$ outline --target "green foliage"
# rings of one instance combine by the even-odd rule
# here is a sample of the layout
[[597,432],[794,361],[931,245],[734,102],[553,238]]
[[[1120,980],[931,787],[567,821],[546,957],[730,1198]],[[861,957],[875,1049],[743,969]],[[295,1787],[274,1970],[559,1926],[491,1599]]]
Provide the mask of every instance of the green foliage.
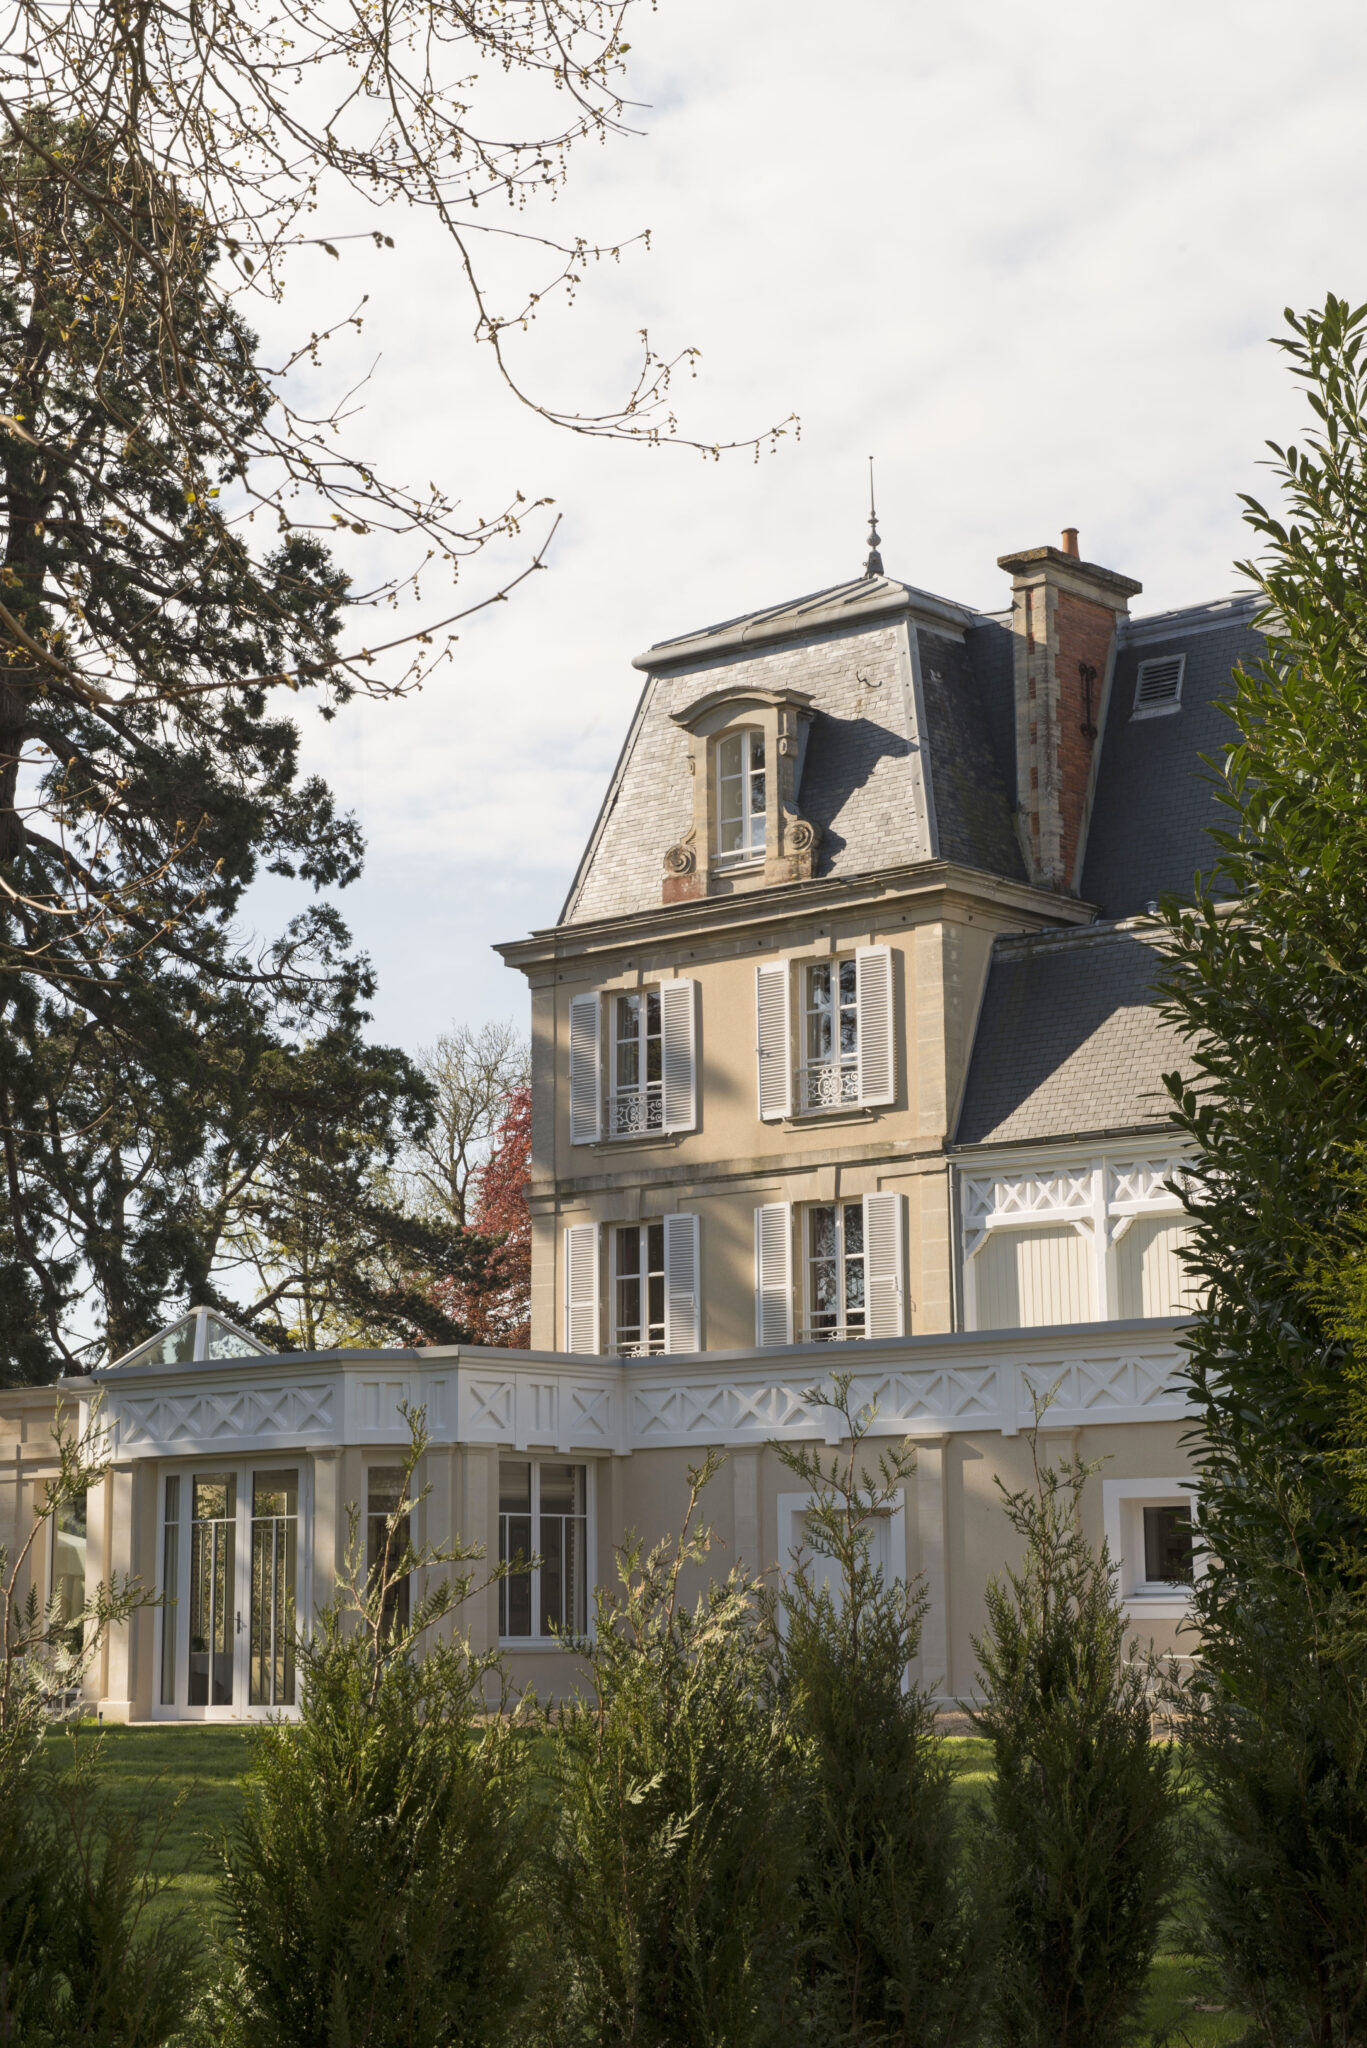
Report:
[[791,1769],[783,1721],[767,1700],[771,1649],[752,1584],[737,1564],[724,1580],[708,1578],[691,1611],[680,1601],[680,1576],[705,1564],[713,1538],[696,1520],[700,1495],[720,1463],[713,1455],[690,1477],[690,1501],[679,1538],[644,1554],[634,1542],[618,1553],[618,1588],[596,1591],[596,1633],[578,1648],[589,1664],[594,1691],[549,1717],[549,1774],[559,1811],[545,1904],[554,1953],[533,2037],[541,2048],[757,2048],[788,2038],[787,2001],[795,1846],[790,1825]]
[[[908,1668],[918,1653],[926,1599],[919,1585],[886,1580],[872,1553],[871,1526],[900,1503],[916,1459],[905,1444],[883,1451],[872,1471],[859,1462],[875,1412],[853,1410],[848,1373],[804,1398],[833,1407],[842,1418],[849,1452],[826,1459],[808,1444],[776,1444],[779,1458],[810,1496],[804,1549],[778,1595],[783,1624],[778,1675],[800,1761],[804,1852],[801,1892],[799,2029],[813,2043],[933,2048],[965,2039],[975,2016],[977,1965],[970,1904],[965,1896],[950,1770],[935,1731],[932,1695],[908,1681]],[[833,1589],[814,1558],[833,1567]]]
[[1366,310],[1330,296],[1323,309],[1288,317],[1282,348],[1315,416],[1303,444],[1271,449],[1285,512],[1246,499],[1246,519],[1265,552],[1243,568],[1262,595],[1267,654],[1236,671],[1229,753],[1215,773],[1229,818],[1212,875],[1198,879],[1193,905],[1166,903],[1166,1011],[1188,1036],[1193,1082],[1170,1081],[1176,1118],[1205,1161],[1188,1189],[1195,1270],[1209,1290],[1187,1341],[1207,1567],[1194,1588],[1204,1665],[1192,1697],[1189,1742],[1208,1791],[1217,1829],[1202,1858],[1208,1932],[1231,1996],[1254,2014],[1263,2041],[1345,2044],[1367,2040],[1367,1669],[1361,1629],[1364,1547],[1363,1447],[1367,1392],[1362,1320],[1367,1069],[1362,1050],[1367,974],[1367,424]]
[[[27,144],[8,135],[0,149],[0,1016],[0,1378],[37,1378],[131,1346],[191,1299],[245,1312],[220,1294],[225,1259],[254,1234],[279,1246],[286,1277],[301,1213],[331,1234],[328,1286],[386,1329],[400,1310],[431,1339],[461,1332],[395,1273],[430,1259],[444,1271],[452,1236],[404,1224],[376,1178],[431,1118],[431,1092],[402,1053],[363,1042],[372,975],[327,896],[361,872],[362,836],[319,778],[300,775],[298,725],[275,708],[286,673],[294,696],[330,717],[354,686],[332,659],[348,584],[316,537],[278,516],[268,537],[251,523],[252,474],[272,401],[255,360],[255,339],[215,288],[217,249],[174,188],[141,180],[98,125],[58,125],[34,113]],[[239,925],[249,890],[267,874],[311,892],[276,938],[256,939]],[[157,269],[156,294],[129,301],[123,288],[145,260]],[[262,1300],[263,1334],[277,1332],[276,1296]],[[73,1305],[84,1292],[92,1305],[78,1329]]]
[[983,1847],[1001,1914],[992,2003],[996,2034],[1006,2048],[1107,2048],[1133,2039],[1161,1924],[1174,1888],[1176,1805],[1172,1751],[1152,1743],[1152,1668],[1127,1647],[1115,1572],[1105,1548],[1095,1552],[1080,1527],[1079,1498],[1091,1468],[1075,1458],[1058,1467],[1040,1465],[1037,1422],[1031,1434],[1034,1485],[1012,1493],[997,1480],[1007,1517],[1026,1546],[1023,1563],[987,1587],[987,1630],[974,1641],[983,1705],[973,1720],[994,1743],[996,1768]]
[[167,1882],[152,1873],[170,1810],[152,1818],[153,1802],[146,1798],[133,1812],[116,1813],[95,1783],[99,1746],[73,1737],[65,1769],[50,1758],[31,1758],[21,1770],[5,1772],[0,1797],[0,2038],[30,2048],[155,2048],[191,2040],[203,1986],[202,1948],[197,1933],[182,1915],[152,1910]]
[[[406,1531],[427,1490],[409,1491],[427,1441],[423,1412],[414,1410],[401,1499],[388,1519],[382,1556],[368,1574],[355,1511],[340,1589],[296,1648],[303,1696],[298,1723],[271,1723],[254,1738],[243,1814],[227,1841],[223,1882],[229,1929],[228,1966],[217,2019],[224,2038],[251,2048],[480,2048],[503,2039],[517,2008],[520,1981],[519,1888],[531,1837],[523,1745],[502,1714],[485,1721],[485,1685],[497,1677],[496,1656],[476,1653],[451,1623],[473,1587],[479,1552],[462,1545],[413,1549]],[[392,1597],[399,1582],[415,1574],[429,1582],[404,1624]]]

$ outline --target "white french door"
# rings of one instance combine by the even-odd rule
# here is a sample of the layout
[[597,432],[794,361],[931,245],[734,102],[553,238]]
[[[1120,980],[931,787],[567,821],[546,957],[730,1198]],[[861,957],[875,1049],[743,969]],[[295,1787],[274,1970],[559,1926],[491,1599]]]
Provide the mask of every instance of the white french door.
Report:
[[298,1616],[309,1611],[304,1577],[307,1470],[301,1461],[240,1465],[208,1461],[165,1473],[163,1478],[159,1589],[162,1594],[155,1713],[158,1718],[250,1719],[293,1708],[298,1703],[294,1643]]

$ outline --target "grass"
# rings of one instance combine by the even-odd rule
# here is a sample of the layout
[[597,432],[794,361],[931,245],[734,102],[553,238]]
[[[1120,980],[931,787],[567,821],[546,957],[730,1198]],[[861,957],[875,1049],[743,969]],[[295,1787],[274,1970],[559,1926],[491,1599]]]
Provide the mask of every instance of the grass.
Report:
[[[98,1772],[114,1806],[128,1812],[142,1803],[165,1824],[155,1868],[169,1878],[168,1899],[191,1908],[211,1928],[217,1890],[217,1843],[239,1812],[250,1737],[242,1728],[219,1725],[188,1725],[147,1728],[113,1727],[96,1732],[86,1727],[80,1740],[100,1742]],[[1150,2038],[1174,2048],[1224,2048],[1239,2037],[1247,2024],[1235,2013],[1200,2009],[1206,2000],[1200,1982],[1200,1959],[1183,1952],[1176,1927],[1171,1925],[1152,1971],[1144,2025]],[[957,1737],[947,1743],[956,1788],[965,1802],[984,1802],[992,1775],[992,1747],[983,1737]],[[68,1739],[55,1733],[49,1740],[57,1744]]]
[[[241,1809],[241,1779],[247,1765],[249,1736],[245,1729],[219,1725],[173,1725],[151,1728],[114,1726],[97,1730],[87,1723],[77,1739],[83,1744],[99,1743],[98,1779],[115,1810],[129,1814],[141,1806],[164,1831],[154,1862],[155,1873],[168,1879],[167,1902],[189,1906],[209,1922],[217,1899],[217,1843]],[[53,1732],[49,1742],[58,1746],[71,1740],[65,1733]]]

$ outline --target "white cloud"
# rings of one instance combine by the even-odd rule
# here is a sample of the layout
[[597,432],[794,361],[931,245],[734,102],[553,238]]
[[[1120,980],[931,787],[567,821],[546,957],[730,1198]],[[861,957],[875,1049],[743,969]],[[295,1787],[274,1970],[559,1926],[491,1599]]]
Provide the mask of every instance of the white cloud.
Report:
[[1262,442],[1300,427],[1292,384],[1267,341],[1285,304],[1367,292],[1360,195],[1367,182],[1367,15],[1351,5],[1152,1],[1144,9],[875,1],[839,11],[804,0],[669,0],[633,26],[633,89],[652,104],[648,137],[585,150],[554,218],[604,239],[651,226],[654,248],[592,271],[574,313],[547,312],[518,356],[530,382],[561,403],[609,403],[627,374],[637,327],[662,346],[702,345],[700,379],[678,387],[688,428],[725,437],[799,410],[803,436],[757,462],[617,447],[555,434],[513,405],[468,340],[472,314],[441,241],[412,214],[390,219],[398,249],[311,269],[287,315],[312,321],[336,310],[356,278],[372,291],[363,348],[382,353],[360,434],[399,474],[438,481],[473,513],[493,512],[516,488],[553,495],[564,517],[549,572],[465,629],[455,665],[410,703],[357,708],[309,735],[308,752],[365,820],[371,869],[348,907],[383,976],[376,1028],[411,1045],[455,1018],[521,1012],[524,996],[487,947],[555,917],[640,688],[629,658],[651,640],[844,578],[862,559],[866,454],[876,453],[884,557],[892,574],[989,607],[1004,599],[996,555],[1079,525],[1085,554],[1144,579],[1146,610],[1227,593],[1244,543],[1236,493],[1259,487]]

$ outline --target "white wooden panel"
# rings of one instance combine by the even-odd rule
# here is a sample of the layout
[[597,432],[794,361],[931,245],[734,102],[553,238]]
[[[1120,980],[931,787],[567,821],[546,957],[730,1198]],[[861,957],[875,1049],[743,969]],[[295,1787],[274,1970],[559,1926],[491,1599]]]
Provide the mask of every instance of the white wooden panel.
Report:
[[863,1196],[867,1333],[871,1337],[901,1336],[906,1334],[904,1264],[904,1196],[899,1192],[878,1192]]
[[792,1229],[791,1205],[786,1203],[760,1205],[755,1211],[756,1311],[756,1341],[760,1346],[786,1344],[793,1342]]
[[696,1020],[698,983],[690,978],[678,978],[661,983],[661,1013],[663,1089],[663,1121],[665,1131],[693,1130],[697,1122],[696,1081]]
[[665,1300],[665,1349],[667,1353],[697,1352],[700,1348],[700,1304],[699,1219],[696,1214],[680,1213],[665,1216],[664,1223]]
[[790,968],[785,961],[758,964],[756,972],[758,1107],[760,1118],[767,1120],[781,1119],[791,1115],[792,1091],[792,1036],[790,1018]]
[[1198,1304],[1199,1290],[1184,1268],[1179,1252],[1189,1237],[1190,1223],[1185,1217],[1135,1218],[1115,1246],[1118,1303],[1116,1313],[1122,1318],[1164,1316],[1182,1313]]
[[570,1109],[571,1141],[575,1144],[597,1142],[601,1134],[601,998],[595,993],[571,997],[569,1044],[570,1066]]
[[895,1096],[894,1013],[891,950],[886,945],[856,949],[859,1097],[861,1105],[872,1106],[892,1104]]
[[599,1348],[598,1226],[592,1223],[567,1226],[564,1233],[565,1290],[565,1347],[572,1353],[598,1354]]
[[1045,1326],[1094,1320],[1095,1314],[1095,1276],[1091,1238],[1068,1224],[1021,1229],[1004,1229],[994,1232],[975,1259],[976,1324],[981,1330]]

